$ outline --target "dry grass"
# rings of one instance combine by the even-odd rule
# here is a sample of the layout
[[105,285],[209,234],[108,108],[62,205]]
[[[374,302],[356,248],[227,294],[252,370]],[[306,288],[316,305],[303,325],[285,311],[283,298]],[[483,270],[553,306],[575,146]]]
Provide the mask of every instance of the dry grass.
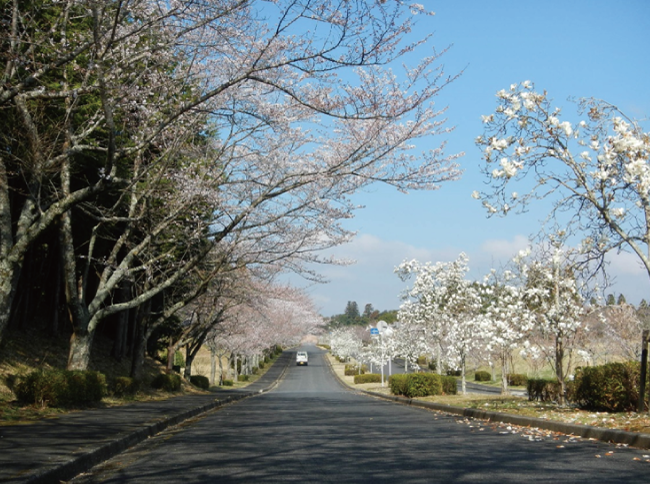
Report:
[[[425,397],[421,399],[423,400],[461,407],[478,408],[489,411],[520,415],[577,424],[596,426],[636,432],[650,433],[650,415],[646,413],[627,412],[623,413],[611,413],[582,410],[572,407],[561,407],[552,403],[530,402],[525,398],[513,396],[469,394],[465,395],[449,395]],[[336,375],[347,385],[353,388],[381,393],[390,394],[387,382],[385,387],[375,383],[355,385],[353,376],[344,376],[344,370],[345,364],[339,362],[328,353],[328,358]]]
[[[68,413],[78,409],[62,409],[19,404],[7,383],[13,375],[23,375],[40,368],[65,368],[67,362],[68,338],[64,336],[51,337],[36,331],[12,331],[5,335],[0,352],[0,425],[19,424],[29,423],[46,418],[52,418],[64,413]],[[142,390],[132,397],[118,398],[108,395],[97,405],[101,407],[116,406],[141,401],[163,400],[181,394],[205,393],[184,381],[181,393],[173,394],[149,388],[149,383],[155,375],[164,371],[164,366],[157,361],[147,357],[145,364]],[[119,361],[110,356],[111,341],[98,336],[93,349],[93,356],[89,369],[101,372],[109,379],[118,376],[128,376],[130,371],[130,359],[126,358]]]

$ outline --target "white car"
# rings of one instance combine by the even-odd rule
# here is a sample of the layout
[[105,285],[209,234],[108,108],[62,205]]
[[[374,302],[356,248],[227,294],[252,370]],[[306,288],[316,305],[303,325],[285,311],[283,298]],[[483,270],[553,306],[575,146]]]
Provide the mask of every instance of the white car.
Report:
[[308,356],[307,352],[303,351],[298,351],[297,353],[296,360],[296,364],[299,366],[303,365],[307,366],[308,364]]

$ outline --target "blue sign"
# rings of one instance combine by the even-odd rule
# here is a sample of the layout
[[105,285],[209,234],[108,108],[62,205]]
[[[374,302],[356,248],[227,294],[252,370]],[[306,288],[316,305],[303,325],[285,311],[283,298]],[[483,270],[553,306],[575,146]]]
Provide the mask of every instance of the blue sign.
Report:
[[371,328],[370,331],[371,335],[379,335],[379,330],[376,328]]

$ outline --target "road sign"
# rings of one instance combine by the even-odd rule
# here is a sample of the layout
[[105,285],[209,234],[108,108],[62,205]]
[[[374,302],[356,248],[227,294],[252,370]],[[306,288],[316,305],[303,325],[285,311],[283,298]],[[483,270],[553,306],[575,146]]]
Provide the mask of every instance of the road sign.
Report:
[[379,335],[379,330],[376,328],[371,328],[370,331],[371,335]]
[[379,332],[382,333],[388,328],[388,324],[385,321],[381,320],[377,322],[376,326]]

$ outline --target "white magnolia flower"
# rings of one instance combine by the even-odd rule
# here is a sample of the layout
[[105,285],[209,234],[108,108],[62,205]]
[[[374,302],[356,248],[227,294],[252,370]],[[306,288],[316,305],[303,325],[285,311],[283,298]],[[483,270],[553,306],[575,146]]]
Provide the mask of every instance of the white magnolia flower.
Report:
[[567,121],[563,122],[558,126],[566,133],[564,134],[568,137],[569,135],[570,137],[573,132],[570,122]]
[[494,137],[491,142],[491,144],[492,148],[501,151],[507,148],[508,147],[508,143],[506,139],[502,139],[498,140]]
[[493,121],[494,117],[493,113],[489,115],[481,115],[482,122],[484,123],[488,123]]
[[517,167],[506,158],[502,158],[500,161],[500,164],[503,168],[503,172],[507,178],[510,178],[516,175],[517,171]]
[[473,199],[479,199],[480,197],[480,193],[478,191],[474,190],[471,195]]
[[621,219],[624,217],[625,213],[625,208],[619,207],[620,208],[615,208],[611,209],[611,212],[614,217]]

